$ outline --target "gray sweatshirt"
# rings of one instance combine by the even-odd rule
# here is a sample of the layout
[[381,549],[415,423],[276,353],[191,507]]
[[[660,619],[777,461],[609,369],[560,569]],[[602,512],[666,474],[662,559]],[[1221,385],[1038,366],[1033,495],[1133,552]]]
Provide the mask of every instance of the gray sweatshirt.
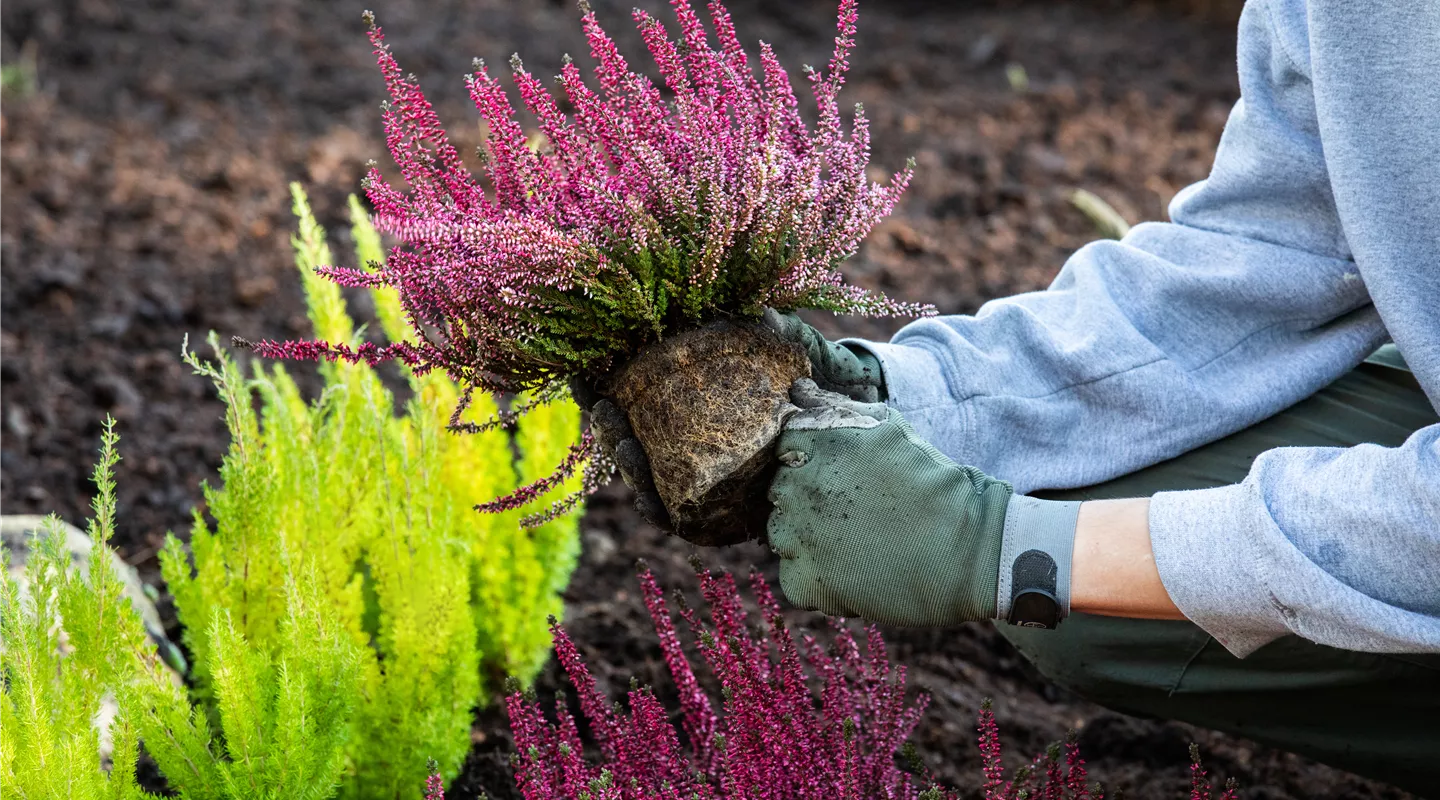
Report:
[[[1242,98],[1231,113],[1209,178],[1180,192],[1170,207],[1171,223],[1140,224],[1122,241],[1096,241],[1073,254],[1048,290],[988,302],[976,315],[932,318],[908,324],[887,344],[857,342],[881,358],[892,405],[947,456],[1012,482],[1017,492],[1091,485],[1186,452],[1264,419],[1325,387],[1386,341],[1395,342],[1434,406],[1440,407],[1440,2],[1424,0],[1251,0],[1241,18],[1238,49]],[[1359,651],[1440,651],[1440,429],[1422,428],[1400,447],[1280,448],[1263,454],[1240,485],[1155,495],[1150,507],[1151,539],[1163,583],[1180,610],[1239,657],[1284,634]]]

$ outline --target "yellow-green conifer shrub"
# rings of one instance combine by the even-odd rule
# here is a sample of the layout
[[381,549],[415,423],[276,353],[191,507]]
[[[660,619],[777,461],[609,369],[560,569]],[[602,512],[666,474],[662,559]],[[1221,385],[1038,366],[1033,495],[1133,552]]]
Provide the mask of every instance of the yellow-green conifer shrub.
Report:
[[257,798],[321,800],[334,797],[347,768],[347,750],[363,695],[362,650],[329,613],[314,569],[306,565],[287,570],[277,592],[285,602],[272,647],[258,647],[241,632],[242,623],[226,609],[214,608],[202,635],[214,666],[209,675],[210,704],[192,707],[177,688],[150,682],[135,700],[142,711],[139,726],[143,742],[172,789],[188,800],[253,800]]
[[[485,675],[495,682],[512,675],[528,685],[542,667],[551,649],[550,630],[543,621],[564,611],[559,596],[568,583],[579,552],[578,509],[522,533],[517,522],[530,511],[547,509],[555,500],[577,490],[579,475],[528,508],[505,514],[482,513],[477,520],[468,515],[464,521],[477,534],[470,539],[472,591]],[[580,411],[574,403],[564,402],[534,407],[517,425],[512,435],[516,448],[502,431],[445,436],[443,482],[453,496],[488,500],[546,476],[566,454],[580,427]],[[461,388],[440,372],[410,377],[411,389],[421,398],[432,422],[442,420],[440,413],[457,406]],[[369,291],[382,331],[391,342],[414,338],[396,291],[388,286]],[[379,237],[359,199],[352,195],[349,204],[357,261],[365,265],[383,265],[384,254]],[[477,395],[471,403],[470,420],[488,420],[498,411],[490,395]],[[335,287],[307,270],[307,292],[335,292]],[[488,482],[475,472],[487,465],[491,471]],[[510,457],[516,449],[521,459],[516,465]]]
[[[195,708],[159,658],[110,563],[115,511],[113,466],[117,459],[113,423],[108,422],[95,478],[98,490],[89,531],[93,545],[89,574],[72,570],[64,532],[55,520],[26,563],[28,595],[6,574],[0,587],[0,664],[0,798],[83,800],[150,798],[136,783],[135,770],[141,740],[179,796],[188,800],[252,800],[260,798],[319,800],[333,796],[345,767],[345,748],[361,688],[359,649],[348,634],[322,615],[321,596],[311,570],[299,570],[278,589],[287,600],[273,653],[250,647],[229,615],[216,608],[204,635],[220,668],[212,676],[218,736],[204,710]],[[112,744],[109,768],[102,761],[97,715],[105,698],[114,703],[115,715],[104,730]]]
[[[314,569],[326,617],[342,627],[360,651],[361,688],[340,795],[358,798],[418,797],[425,783],[427,758],[435,758],[447,780],[455,775],[468,749],[472,712],[506,674],[531,681],[550,650],[546,616],[562,612],[561,596],[578,555],[577,511],[525,531],[518,518],[576,490],[563,485],[528,508],[504,515],[480,514],[472,507],[549,474],[578,435],[579,411],[572,403],[554,403],[526,416],[512,433],[500,427],[477,434],[453,434],[446,429],[461,389],[442,374],[406,375],[410,390],[401,415],[376,370],[361,364],[322,364],[323,394],[308,404],[281,364],[258,363],[249,378],[218,346],[215,365],[187,356],[195,368],[212,379],[225,400],[232,443],[221,470],[222,486],[205,489],[211,525],[197,513],[189,558],[173,537],[162,554],[162,566],[192,650],[198,687],[213,700],[227,656],[218,651],[206,625],[216,612],[225,611],[252,649],[274,653],[290,600],[280,589],[294,564]],[[291,185],[300,229],[293,240],[315,336],[332,341],[355,341],[359,335],[338,287],[314,274],[315,266],[335,263],[299,185]],[[379,263],[384,252],[363,208],[352,198],[352,232],[360,263]],[[404,336],[407,329],[394,290],[384,286],[371,294],[381,328],[390,337]],[[477,398],[465,419],[481,422],[498,412],[492,400]]]

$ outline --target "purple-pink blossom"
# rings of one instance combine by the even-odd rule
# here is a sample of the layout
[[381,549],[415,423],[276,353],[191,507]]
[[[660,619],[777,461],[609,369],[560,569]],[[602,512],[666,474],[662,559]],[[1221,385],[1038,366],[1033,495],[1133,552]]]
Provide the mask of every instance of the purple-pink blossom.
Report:
[[704,690],[683,647],[668,604],[652,573],[642,566],[640,580],[644,599],[657,631],[662,654],[680,696],[679,728],[649,688],[632,685],[625,704],[613,704],[600,691],[574,644],[559,624],[552,624],[557,659],[570,678],[600,756],[598,762],[585,759],[578,726],[563,695],[557,700],[553,722],[533,694],[516,690],[506,700],[517,750],[516,781],[527,800],[666,798],[809,798],[831,800],[916,797],[915,778],[896,767],[894,755],[918,722],[929,698],[906,698],[905,669],[892,667],[878,632],[869,628],[863,650],[844,621],[836,624],[828,647],[812,636],[795,637],[784,622],[771,590],[757,573],[749,581],[764,627],[753,626],[732,576],[697,570],[710,619],[684,604],[678,611],[715,683],[720,686],[720,704]]
[[[762,625],[755,625],[730,574],[709,572],[694,560],[709,619],[677,593],[678,613],[694,644],[687,652],[664,594],[647,566],[640,564],[641,592],[679,700],[677,713],[668,712],[650,689],[632,682],[626,703],[613,702],[601,692],[574,642],[552,618],[551,627],[558,662],[571,681],[598,757],[586,758],[579,724],[563,691],[549,715],[533,691],[511,685],[507,706],[517,752],[513,762],[518,789],[527,800],[637,800],[819,799],[957,800],[960,794],[939,786],[906,742],[929,703],[926,695],[907,697],[905,668],[892,665],[877,629],[866,628],[864,648],[844,620],[833,620],[828,644],[813,636],[792,634],[765,579],[752,572],[750,586]],[[989,700],[984,700],[976,720],[985,800],[1105,800],[1104,790],[1090,785],[1075,732],[1006,776],[998,726]],[[1208,800],[1211,787],[1192,745],[1192,800]],[[719,698],[708,692],[694,669],[703,662],[711,685],[719,685]],[[1237,800],[1233,778],[1219,800]],[[914,772],[903,771],[895,764],[898,751]]]
[[846,283],[838,270],[874,225],[891,211],[912,176],[909,165],[882,184],[871,180],[869,126],[858,105],[850,117],[838,105],[858,20],[855,0],[840,0],[833,54],[824,70],[806,70],[818,118],[808,127],[786,71],[769,45],[760,43],[756,65],[739,42],[728,12],[720,2],[709,3],[710,30],[687,0],[670,0],[679,29],[673,39],[659,20],[638,9],[633,16],[661,82],[634,71],[584,1],[581,22],[595,63],[592,86],[568,56],[551,90],[515,56],[509,66],[517,97],[538,128],[527,132],[497,70],[478,60],[467,80],[471,99],[488,126],[479,178],[470,172],[414,78],[403,73],[369,12],[370,36],[390,97],[383,110],[386,143],[403,180],[392,184],[373,164],[363,182],[377,228],[398,241],[384,263],[358,268],[326,265],[318,272],[343,286],[395,288],[414,332],[411,341],[391,343],[241,341],[266,357],[363,361],[400,360],[416,372],[443,370],[465,387],[498,393],[530,392],[543,399],[559,397],[571,376],[598,376],[668,334],[723,317],[759,317],[764,308],[813,308],[872,315],[933,314],[927,305],[896,302]]

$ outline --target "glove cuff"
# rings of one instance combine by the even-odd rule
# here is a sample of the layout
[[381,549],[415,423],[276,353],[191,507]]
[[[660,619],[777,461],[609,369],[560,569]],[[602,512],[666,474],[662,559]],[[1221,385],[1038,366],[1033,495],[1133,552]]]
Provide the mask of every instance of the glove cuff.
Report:
[[997,597],[997,618],[1024,627],[1055,628],[1070,612],[1070,583],[1075,534],[1080,501],[1050,501],[1017,495],[1011,498],[1006,514],[1002,538]]

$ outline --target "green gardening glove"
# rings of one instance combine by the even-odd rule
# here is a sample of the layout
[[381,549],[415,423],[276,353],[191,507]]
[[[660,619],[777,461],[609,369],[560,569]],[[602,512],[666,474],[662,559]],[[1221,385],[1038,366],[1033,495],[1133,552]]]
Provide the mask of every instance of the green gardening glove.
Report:
[[781,339],[804,347],[811,363],[813,379],[820,389],[841,394],[852,399],[870,403],[886,400],[886,391],[879,359],[873,354],[863,349],[829,341],[813,327],[805,323],[796,315],[765,308],[762,323],[777,334]]
[[910,626],[935,626],[1002,617],[1032,627],[1054,627],[1068,610],[1069,565],[1078,504],[1016,497],[1009,483],[991,478],[976,468],[958,465],[919,437],[899,413],[881,404],[863,403],[820,389],[804,378],[792,388],[791,399],[798,408],[787,421],[776,450],[780,465],[769,492],[774,508],[768,524],[769,545],[780,558],[780,587],[793,604],[835,615],[856,616],[883,623]]

